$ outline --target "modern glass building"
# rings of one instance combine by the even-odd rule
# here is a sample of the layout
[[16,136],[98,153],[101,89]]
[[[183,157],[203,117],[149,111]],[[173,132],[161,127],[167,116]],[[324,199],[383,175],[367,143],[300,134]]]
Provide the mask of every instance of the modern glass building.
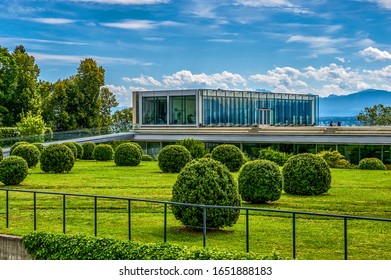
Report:
[[202,89],[195,89],[193,90],[142,91],[137,91],[133,92],[133,127],[152,126],[187,126],[191,127],[228,126],[291,125],[297,126],[318,125],[319,98],[315,95],[309,95],[265,92]]

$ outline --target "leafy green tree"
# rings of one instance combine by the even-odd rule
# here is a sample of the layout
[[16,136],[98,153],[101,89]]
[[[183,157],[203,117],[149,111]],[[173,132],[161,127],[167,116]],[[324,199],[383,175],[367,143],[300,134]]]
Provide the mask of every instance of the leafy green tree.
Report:
[[11,126],[15,123],[13,118],[10,112],[10,102],[12,101],[13,95],[17,85],[17,68],[16,64],[15,59],[9,52],[7,48],[0,47],[0,125]]
[[17,123],[18,131],[19,131],[21,136],[27,136],[31,142],[43,142],[43,136],[45,132],[46,126],[46,125],[41,115],[33,116],[31,112],[28,112],[26,116],[22,117],[21,121]]
[[114,94],[107,88],[106,87],[102,87],[100,91],[101,108],[100,111],[100,126],[103,127],[108,127],[112,125],[111,109],[118,106],[119,104],[116,99]]
[[385,106],[381,104],[379,104],[372,107],[367,107],[356,116],[356,120],[363,125],[368,126],[374,126],[378,125],[382,126],[382,125],[386,126],[391,125],[391,106]]
[[132,125],[132,108],[128,107],[130,108],[125,108],[121,110],[116,111],[112,116],[112,129],[114,132],[118,132],[131,129]]
[[73,106],[73,110],[77,109],[77,123],[78,127],[89,128],[98,127],[100,119],[100,112],[102,105],[100,97],[100,90],[104,83],[104,69],[100,66],[91,58],[87,58],[81,62],[74,80],[75,84],[75,90],[70,97],[69,104]]
[[40,70],[38,66],[35,62],[35,58],[27,53],[25,47],[20,45],[16,47],[13,53],[14,58],[17,65],[17,85],[15,90],[14,95],[9,105],[13,120],[16,122],[20,121],[24,113],[31,112],[35,115],[40,113],[41,104],[41,100],[37,90],[38,77],[40,73]]

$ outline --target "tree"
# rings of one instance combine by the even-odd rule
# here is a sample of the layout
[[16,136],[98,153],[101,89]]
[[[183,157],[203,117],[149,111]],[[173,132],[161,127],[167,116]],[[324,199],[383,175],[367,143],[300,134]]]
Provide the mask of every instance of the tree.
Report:
[[382,125],[386,126],[387,125],[391,125],[391,106],[385,106],[381,104],[379,104],[372,107],[367,107],[356,116],[356,120],[362,124],[362,125],[369,126]]
[[115,112],[112,117],[112,128],[113,132],[119,132],[125,130],[125,131],[131,129],[132,125],[132,108],[129,107]]
[[12,100],[13,95],[17,85],[17,68],[16,64],[15,59],[9,52],[7,48],[0,47],[0,125],[8,126],[12,126],[15,122],[10,113],[9,105]]
[[114,94],[107,88],[106,87],[102,87],[100,91],[101,108],[100,111],[100,127],[106,128],[112,125],[111,109],[118,106],[119,104],[116,99]]
[[104,70],[100,65],[99,67],[93,59],[89,58],[81,61],[77,74],[74,79],[75,85],[75,91],[71,91],[71,95],[69,99],[69,104],[72,105],[73,110],[77,109],[77,124],[79,128],[91,128],[99,126],[100,116],[100,112],[102,105],[100,97],[100,89],[104,84]]

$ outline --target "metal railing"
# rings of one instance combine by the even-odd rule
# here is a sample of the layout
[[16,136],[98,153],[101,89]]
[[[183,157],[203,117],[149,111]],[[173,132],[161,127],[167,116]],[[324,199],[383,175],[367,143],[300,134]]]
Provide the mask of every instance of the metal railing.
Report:
[[227,209],[245,211],[246,241],[246,252],[250,252],[249,211],[253,211],[286,214],[291,215],[292,225],[292,256],[295,260],[297,256],[297,250],[296,241],[297,237],[296,226],[297,215],[305,215],[322,217],[335,218],[343,220],[344,259],[348,260],[348,220],[360,220],[384,222],[391,222],[391,219],[348,215],[328,214],[309,212],[261,208],[207,205],[173,202],[147,199],[137,198],[130,198],[111,196],[80,194],[56,192],[51,192],[28,190],[16,190],[0,188],[0,191],[5,192],[5,216],[6,228],[9,227],[10,214],[9,210],[10,206],[9,195],[10,192],[25,193],[29,193],[33,194],[33,227],[35,232],[37,229],[37,194],[48,195],[54,195],[62,197],[62,230],[65,235],[66,229],[67,197],[81,197],[93,199],[94,204],[93,208],[94,212],[94,235],[98,236],[98,199],[120,200],[127,202],[127,217],[128,239],[132,240],[132,210],[132,202],[141,202],[162,204],[164,209],[163,234],[163,241],[167,243],[167,209],[169,205],[195,207],[199,207],[203,209],[203,224],[202,228],[203,246],[206,247],[207,235],[207,225],[206,218],[207,209]]

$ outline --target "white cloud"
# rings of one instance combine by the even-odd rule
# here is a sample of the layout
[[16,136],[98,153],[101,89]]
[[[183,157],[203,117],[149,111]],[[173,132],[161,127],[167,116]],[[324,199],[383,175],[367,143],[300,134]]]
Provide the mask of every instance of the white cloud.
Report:
[[141,75],[139,78],[132,78],[126,77],[122,78],[123,80],[127,82],[131,82],[144,86],[150,86],[157,87],[162,85],[162,83],[153,78],[153,77]]
[[376,3],[381,7],[387,9],[391,9],[391,1],[389,0],[365,0],[369,2]]
[[287,41],[287,43],[305,43],[309,45],[310,47],[315,49],[318,48],[328,48],[331,46],[341,43],[345,43],[348,39],[342,38],[334,39],[329,37],[315,36],[309,36],[295,35],[290,37]]
[[286,12],[289,12],[299,14],[308,14],[313,13],[301,7],[296,5],[289,1],[285,0],[236,0],[236,3],[240,5],[256,8],[257,7],[279,8]]
[[131,88],[127,88],[124,86],[117,86],[110,84],[106,85],[103,86],[107,88],[115,95],[117,102],[120,104],[117,106],[131,106],[132,104],[132,90]]
[[369,47],[365,49],[360,51],[359,50],[359,54],[364,57],[365,60],[370,62],[375,61],[382,61],[391,60],[391,55],[390,53],[386,51],[382,51],[376,48],[372,47]]
[[24,18],[22,19],[27,20],[41,23],[54,25],[65,24],[70,24],[76,22],[76,20],[67,19],[61,18]]
[[182,24],[171,21],[165,21],[159,22],[147,20],[124,20],[126,21],[107,23],[101,23],[102,26],[124,29],[135,30],[143,30],[154,29],[159,27],[170,26],[178,26]]
[[308,88],[307,83],[299,79],[299,76],[302,76],[302,73],[297,69],[290,67],[276,67],[275,69],[267,71],[267,75],[259,74],[253,75],[248,78],[255,82],[266,83],[266,84],[275,88],[279,88],[282,86],[285,88],[291,87],[295,87]]
[[171,1],[169,0],[70,0],[73,2],[86,2],[104,4],[109,4],[128,5],[144,5],[163,4],[168,3]]
[[341,57],[335,57],[335,59],[342,63],[345,63],[346,62],[345,58]]

